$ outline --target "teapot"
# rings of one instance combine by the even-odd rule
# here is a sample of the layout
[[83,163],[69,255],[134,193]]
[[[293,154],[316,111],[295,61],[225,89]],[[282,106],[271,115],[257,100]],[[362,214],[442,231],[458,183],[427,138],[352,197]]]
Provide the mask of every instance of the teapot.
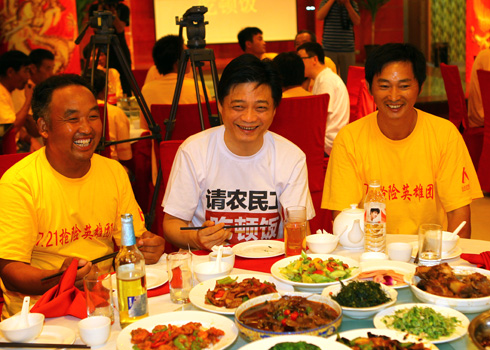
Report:
[[351,204],[349,208],[343,210],[335,219],[333,225],[333,234],[339,237],[339,242],[345,249],[359,249],[364,248],[364,210],[357,208],[357,204]]

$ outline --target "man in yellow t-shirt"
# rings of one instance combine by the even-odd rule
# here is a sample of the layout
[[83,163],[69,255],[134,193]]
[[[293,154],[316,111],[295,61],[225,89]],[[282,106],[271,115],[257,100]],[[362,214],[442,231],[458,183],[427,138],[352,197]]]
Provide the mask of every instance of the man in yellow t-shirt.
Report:
[[89,261],[114,251],[113,239],[119,245],[121,230],[120,215],[130,212],[133,216],[135,232],[139,238],[137,243],[144,255],[147,263],[156,263],[164,251],[164,240],[145,229],[143,215],[135,200],[126,171],[117,161],[93,154],[101,136],[102,125],[96,99],[85,80],[78,75],[55,75],[36,86],[33,96],[33,114],[45,143],[44,147],[28,156],[10,168],[0,180],[0,269],[1,285],[5,300],[2,317],[8,317],[20,311],[23,297],[30,294],[32,304],[44,293],[59,282],[59,278],[53,278],[41,283],[41,279],[66,269],[74,258],[78,259],[80,268],[77,272],[75,285],[81,288],[83,278],[91,269],[92,265]]
[[471,200],[482,196],[478,180],[466,146],[458,130],[448,121],[418,110],[414,106],[426,77],[426,63],[423,54],[411,44],[384,44],[366,60],[366,79],[379,110],[344,127],[338,134],[334,142],[325,180],[322,207],[333,210],[333,217],[353,203],[362,205],[370,180],[379,179],[386,199],[387,234],[415,234],[421,223],[440,223],[451,232],[464,220],[468,223],[459,234],[465,238],[471,237],[470,214]]

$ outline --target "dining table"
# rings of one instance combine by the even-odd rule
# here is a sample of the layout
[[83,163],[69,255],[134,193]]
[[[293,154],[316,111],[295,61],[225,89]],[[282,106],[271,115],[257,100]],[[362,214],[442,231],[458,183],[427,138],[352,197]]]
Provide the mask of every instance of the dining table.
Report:
[[[191,304],[175,304],[171,302],[167,286],[158,287],[163,294],[153,291],[149,292],[148,304],[149,304],[149,316],[165,313],[187,310],[201,310]],[[280,255],[274,259],[270,258],[262,259],[245,258],[237,256],[234,267],[231,274],[241,274],[270,275],[270,266],[275,262],[285,257]],[[460,239],[458,245],[464,253],[472,253],[476,254],[486,251],[490,251],[490,241],[467,239]],[[68,327],[76,332],[75,344],[83,344],[78,333],[77,325],[80,320],[72,315],[46,319],[45,324]],[[356,329],[367,328],[374,328],[373,318],[365,319],[353,319],[343,316],[339,332]],[[464,336],[454,341],[435,345],[442,350],[477,349],[470,339],[468,333]],[[111,329],[111,334],[107,343],[97,348],[99,350],[116,350],[116,341],[121,329],[116,311],[115,321]],[[395,305],[419,302],[412,293],[410,287],[397,289],[398,297]],[[364,249],[356,250],[343,249],[339,244],[336,249],[330,254],[348,257],[359,261]],[[387,235],[387,244],[394,242],[403,242],[416,243],[418,235]],[[193,255],[193,266],[208,260],[208,252],[200,251],[195,251]],[[462,259],[458,256],[446,261],[452,266],[476,266]],[[238,334],[237,340],[227,349],[233,350],[239,349],[248,342]],[[150,266],[166,271],[166,260],[164,255],[157,264]],[[480,313],[465,313],[470,321]],[[234,320],[233,316],[224,316]],[[114,306],[117,308],[117,301]],[[389,260],[384,262],[389,264]]]

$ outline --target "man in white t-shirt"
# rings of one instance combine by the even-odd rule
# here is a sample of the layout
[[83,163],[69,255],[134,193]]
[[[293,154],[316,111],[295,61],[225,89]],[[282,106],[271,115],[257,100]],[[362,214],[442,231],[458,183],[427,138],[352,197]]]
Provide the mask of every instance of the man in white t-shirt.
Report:
[[[162,205],[165,213],[163,224],[164,235],[169,242],[179,247],[204,248],[208,249],[227,240],[233,243],[252,240],[282,238],[282,213],[286,207],[299,205],[307,207],[307,220],[312,219],[315,214],[308,187],[305,155],[299,148],[281,136],[268,131],[282,95],[278,73],[269,61],[261,61],[253,55],[245,54],[231,61],[224,70],[218,86],[218,105],[224,125],[206,130],[190,137],[184,142],[177,153],[168,182]],[[227,230],[222,229],[224,225],[260,224],[268,227]],[[180,230],[188,226],[206,226],[199,230]]]
[[324,149],[326,154],[330,154],[333,145],[333,141],[341,128],[348,124],[350,113],[350,105],[348,92],[346,87],[341,78],[323,63],[325,59],[323,49],[321,45],[317,43],[305,43],[297,48],[298,55],[303,59],[305,66],[305,76],[315,80],[312,91],[314,95],[329,93],[330,96],[325,137],[325,144]]

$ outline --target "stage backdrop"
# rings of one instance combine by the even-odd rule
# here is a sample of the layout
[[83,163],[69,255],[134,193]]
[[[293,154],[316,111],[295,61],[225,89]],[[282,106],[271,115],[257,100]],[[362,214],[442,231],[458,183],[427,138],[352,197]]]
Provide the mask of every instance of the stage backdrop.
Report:
[[79,52],[74,43],[78,33],[75,0],[0,0],[0,53],[10,50],[18,50],[28,54],[34,49],[39,48],[47,49],[55,54],[55,72],[80,73],[80,65]]
[[154,0],[156,36],[157,39],[169,34],[178,34],[180,26],[176,25],[175,16],[181,18],[188,9],[197,4],[208,7],[208,11],[204,16],[205,21],[210,22],[206,27],[206,42],[210,44],[225,43],[237,43],[237,35],[240,30],[248,26],[258,27],[263,31],[265,41],[274,41],[293,40],[297,32],[296,0],[234,0],[228,1],[204,0],[197,2],[193,0]]
[[474,60],[477,54],[482,50],[490,47],[490,1],[486,0],[467,0],[466,42],[466,82],[469,83],[472,68]]

